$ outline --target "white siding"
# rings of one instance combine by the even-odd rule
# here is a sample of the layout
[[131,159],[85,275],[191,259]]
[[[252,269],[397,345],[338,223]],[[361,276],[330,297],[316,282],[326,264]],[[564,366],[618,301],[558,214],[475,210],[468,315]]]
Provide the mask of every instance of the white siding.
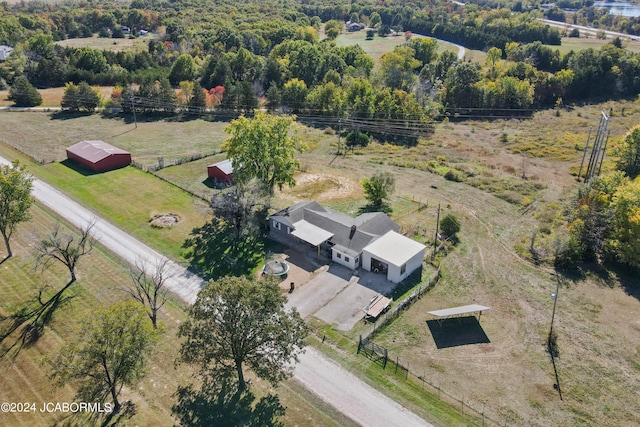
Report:
[[348,255],[343,254],[345,253],[340,252],[334,248],[332,248],[332,261],[338,263],[347,267],[351,269],[356,269],[357,267],[354,256]]
[[[394,283],[398,283],[403,280],[422,265],[425,250],[424,249],[408,260],[407,261],[404,275],[400,273],[402,266],[396,266],[388,262],[387,279]],[[371,272],[371,261],[372,255],[365,249],[361,255],[362,259],[362,268]],[[380,259],[383,263],[388,261]]]

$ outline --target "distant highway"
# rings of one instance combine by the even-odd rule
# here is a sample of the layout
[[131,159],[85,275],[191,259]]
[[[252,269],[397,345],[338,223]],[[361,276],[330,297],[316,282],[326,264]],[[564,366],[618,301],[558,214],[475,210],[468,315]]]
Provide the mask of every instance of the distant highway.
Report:
[[568,32],[574,29],[574,28],[579,30],[581,34],[587,34],[591,36],[595,37],[598,33],[603,32],[609,37],[617,37],[638,41],[639,37],[623,33],[595,28],[572,24],[555,21],[546,19],[538,18],[541,22],[549,25],[549,26],[561,29],[566,29]]

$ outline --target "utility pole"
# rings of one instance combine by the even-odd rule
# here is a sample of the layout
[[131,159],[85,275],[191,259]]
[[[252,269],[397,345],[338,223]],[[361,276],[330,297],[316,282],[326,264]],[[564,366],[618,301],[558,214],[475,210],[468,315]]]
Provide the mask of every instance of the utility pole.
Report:
[[434,259],[437,251],[438,236],[439,226],[440,209],[440,205],[439,203],[438,207],[436,225],[436,227],[434,239],[434,248],[432,256],[432,260]]
[[136,112],[134,102],[134,98],[132,95],[130,98],[134,120],[135,127],[133,128],[137,128],[137,123]]
[[[609,135],[608,126],[610,118],[603,109],[601,119],[597,130],[595,136],[590,158],[588,162],[584,177],[583,182],[587,182],[594,176],[600,173],[607,143]],[[589,144],[591,135],[591,130],[590,130],[583,157],[578,175],[579,180]]]

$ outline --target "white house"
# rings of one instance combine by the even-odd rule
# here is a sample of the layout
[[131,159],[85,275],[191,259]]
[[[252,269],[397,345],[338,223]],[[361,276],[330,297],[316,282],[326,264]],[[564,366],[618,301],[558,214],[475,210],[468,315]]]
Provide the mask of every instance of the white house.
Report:
[[400,226],[382,212],[365,213],[355,218],[322,206],[313,200],[296,204],[270,216],[270,235],[281,241],[295,243],[305,243],[318,250],[318,255],[323,250],[330,256],[332,261],[355,270],[362,267],[366,270],[386,275],[388,280],[398,283],[421,266],[425,250],[425,246],[398,233]]

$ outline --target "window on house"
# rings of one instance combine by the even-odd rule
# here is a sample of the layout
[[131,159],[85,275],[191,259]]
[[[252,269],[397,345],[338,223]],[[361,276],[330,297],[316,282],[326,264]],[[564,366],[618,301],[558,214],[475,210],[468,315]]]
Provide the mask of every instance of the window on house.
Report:
[[291,234],[291,230],[289,226],[287,226],[287,234]]
[[359,257],[356,257],[354,261],[356,263],[360,262],[359,261]]
[[274,220],[271,222],[273,223],[273,227],[276,229],[280,230],[281,228],[281,224],[278,222]]
[[349,257],[345,256],[344,260],[347,262],[351,261],[350,260]]
[[341,253],[337,252],[336,253],[337,258],[341,259],[342,257]]
[[401,274],[404,274],[406,270],[406,264],[403,264],[401,267]]

